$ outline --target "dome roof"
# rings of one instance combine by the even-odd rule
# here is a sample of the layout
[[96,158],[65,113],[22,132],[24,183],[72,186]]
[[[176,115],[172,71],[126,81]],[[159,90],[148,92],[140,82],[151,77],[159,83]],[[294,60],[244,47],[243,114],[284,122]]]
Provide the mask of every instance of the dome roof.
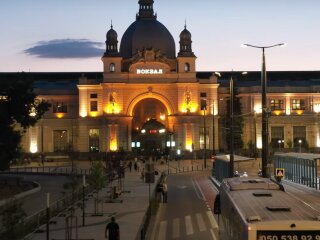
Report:
[[111,25],[111,29],[107,32],[106,36],[107,40],[112,41],[117,41],[117,33],[112,27]]
[[186,28],[185,26],[185,28],[180,34],[180,40],[183,41],[187,41],[185,40],[190,41],[191,39],[191,34]]
[[132,56],[136,54],[137,50],[141,51],[145,49],[149,49],[152,48],[156,50],[160,50],[161,54],[170,59],[174,59],[176,57],[175,50],[175,43],[173,38],[171,34],[165,26],[161,23],[155,19],[138,19],[134,22],[133,22],[125,32],[121,40],[120,48],[120,52],[121,56],[125,59],[131,58]]

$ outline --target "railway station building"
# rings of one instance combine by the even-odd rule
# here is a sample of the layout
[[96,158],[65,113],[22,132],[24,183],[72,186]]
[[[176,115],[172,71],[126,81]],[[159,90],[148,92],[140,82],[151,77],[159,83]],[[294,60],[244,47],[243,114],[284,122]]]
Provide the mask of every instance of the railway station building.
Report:
[[[242,139],[244,144],[243,149],[258,151],[262,148],[261,131],[261,72],[222,72],[217,69],[206,72],[197,71],[196,65],[197,53],[193,51],[192,35],[186,26],[182,27],[177,44],[167,27],[157,20],[153,7],[153,0],[139,0],[139,10],[134,21],[122,35],[121,40],[112,25],[106,35],[106,47],[102,59],[102,72],[48,73],[24,73],[35,81],[35,91],[39,98],[50,102],[52,106],[42,119],[33,127],[29,128],[23,138],[22,146],[25,152],[32,153],[59,154],[63,152],[77,152],[79,158],[85,158],[92,154],[99,154],[116,151],[124,151],[144,156],[178,154],[189,156],[192,152],[200,154],[205,150],[210,153],[214,150],[217,152],[226,150],[226,128],[224,122],[227,111],[230,94],[229,82],[233,77],[241,103],[241,110],[244,121]],[[282,150],[298,147],[316,149],[320,148],[320,71],[280,71],[267,73],[267,95],[269,110],[269,141],[272,148]],[[16,73],[0,73],[1,78],[20,76]]]

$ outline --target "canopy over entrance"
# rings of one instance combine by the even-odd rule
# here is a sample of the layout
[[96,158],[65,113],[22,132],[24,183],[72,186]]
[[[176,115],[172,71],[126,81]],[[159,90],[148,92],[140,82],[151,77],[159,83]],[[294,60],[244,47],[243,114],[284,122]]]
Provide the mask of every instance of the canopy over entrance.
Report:
[[165,126],[165,125],[153,118],[145,122],[139,131],[134,131],[133,134],[133,138],[138,145],[134,146],[136,147],[137,154],[146,157],[153,156],[151,157],[159,158],[163,155],[165,154],[165,149],[166,145],[165,144],[168,137],[168,132]]

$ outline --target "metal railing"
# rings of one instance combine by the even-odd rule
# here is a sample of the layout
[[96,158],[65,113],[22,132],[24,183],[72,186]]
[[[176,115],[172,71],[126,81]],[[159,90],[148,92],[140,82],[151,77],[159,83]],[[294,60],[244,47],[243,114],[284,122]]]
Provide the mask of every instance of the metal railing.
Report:
[[[38,212],[32,215],[28,216],[23,219],[13,227],[13,231],[20,237],[24,239],[29,239],[34,232],[41,226],[47,222],[47,209],[43,209]],[[53,217],[58,215],[65,211],[69,208],[73,206],[83,198],[83,189],[79,188],[66,196],[50,204],[49,208],[50,216]],[[86,196],[93,189],[88,185],[85,189]],[[0,229],[0,239],[2,239],[1,237],[4,232],[4,229]]]
[[21,167],[11,168],[7,170],[3,171],[0,171],[0,174],[30,174],[49,175],[58,175],[62,176],[77,175],[89,175],[90,173],[90,169],[79,169],[75,168],[73,169],[70,167],[60,167],[62,166],[56,167],[51,167],[53,166],[49,167]]

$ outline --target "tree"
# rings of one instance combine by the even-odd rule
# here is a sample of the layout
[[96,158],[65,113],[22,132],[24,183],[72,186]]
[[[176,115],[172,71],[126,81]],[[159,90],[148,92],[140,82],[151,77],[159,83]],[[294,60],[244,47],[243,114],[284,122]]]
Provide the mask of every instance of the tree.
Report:
[[14,77],[9,77],[5,79],[0,79],[0,170],[4,170],[9,168],[10,161],[15,158],[18,158],[21,154],[21,146],[20,148],[21,137],[30,126],[34,126],[39,119],[41,119],[45,112],[49,110],[50,104],[45,101],[37,99],[37,95],[34,93],[33,84],[35,83],[22,72]]
[[3,212],[1,213],[2,219],[2,223],[5,230],[0,236],[2,240],[10,240],[21,239],[21,232],[19,231],[18,224],[22,222],[26,214],[22,209],[22,203],[15,200],[13,201],[10,201],[4,208]]
[[91,186],[97,191],[97,195],[94,202],[94,214],[97,215],[98,215],[98,204],[97,204],[99,200],[99,192],[105,185],[107,178],[106,179],[105,169],[101,161],[97,161],[99,162],[93,162],[91,167],[90,169],[90,173],[88,181]]
[[234,117],[233,124],[233,129],[231,129],[231,119],[230,104],[230,100],[231,99],[227,100],[227,114],[225,117],[226,140],[226,142],[228,151],[230,151],[230,144],[231,130],[233,131],[234,143],[234,149],[237,150],[242,149],[243,147],[242,132],[243,134],[243,117],[241,116],[242,112],[241,107],[242,109],[241,99],[238,95],[238,92],[236,87],[234,85],[233,94],[234,92],[233,113]]

